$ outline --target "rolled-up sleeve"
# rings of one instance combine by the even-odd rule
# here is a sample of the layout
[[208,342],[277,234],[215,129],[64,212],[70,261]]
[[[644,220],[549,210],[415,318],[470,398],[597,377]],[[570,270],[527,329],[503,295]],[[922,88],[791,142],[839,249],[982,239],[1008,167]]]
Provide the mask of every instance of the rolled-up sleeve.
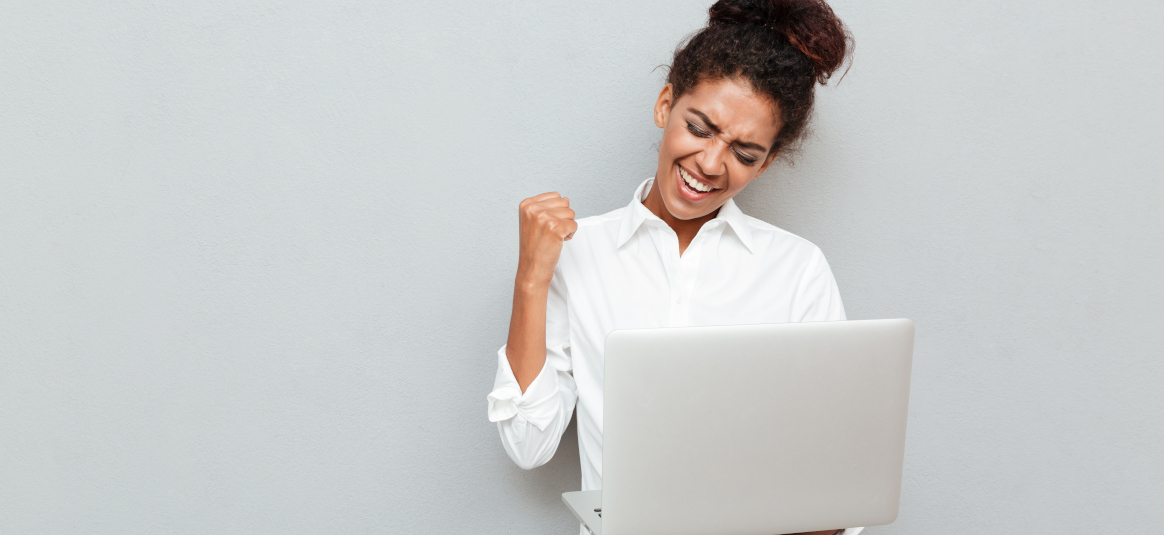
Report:
[[505,345],[497,351],[498,367],[493,390],[487,397],[489,420],[497,423],[502,443],[509,457],[520,467],[528,470],[547,463],[556,451],[562,435],[571,418],[577,398],[577,391],[573,376],[570,349],[566,286],[559,270],[555,270],[548,292],[546,330],[546,361],[538,375],[523,394],[509,364]]

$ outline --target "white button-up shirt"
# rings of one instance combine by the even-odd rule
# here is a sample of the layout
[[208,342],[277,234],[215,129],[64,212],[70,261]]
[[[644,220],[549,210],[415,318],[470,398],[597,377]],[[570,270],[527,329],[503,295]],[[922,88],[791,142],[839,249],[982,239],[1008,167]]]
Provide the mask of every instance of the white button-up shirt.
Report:
[[544,464],[552,457],[577,403],[577,426],[583,490],[601,489],[603,409],[604,347],[605,337],[615,329],[845,320],[845,314],[835,280],[821,251],[808,241],[743,213],[730,198],[720,209],[716,217],[702,226],[681,257],[676,233],[642,204],[654,179],[648,179],[639,185],[629,205],[601,215],[579,219],[576,234],[564,245],[550,285],[547,307],[545,367],[522,394],[508,362],[504,346],[500,347],[494,389],[488,396],[489,420],[497,423],[504,448],[515,463],[526,470]]

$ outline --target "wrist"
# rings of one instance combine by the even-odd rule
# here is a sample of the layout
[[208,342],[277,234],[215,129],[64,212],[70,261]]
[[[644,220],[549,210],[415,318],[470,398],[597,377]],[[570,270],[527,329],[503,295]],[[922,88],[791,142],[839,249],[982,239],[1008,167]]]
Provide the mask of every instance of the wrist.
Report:
[[540,272],[537,270],[519,268],[515,280],[515,291],[526,294],[531,294],[535,295],[548,293],[548,289],[553,276],[552,270],[547,273]]
[[519,279],[515,282],[514,293],[515,298],[522,299],[544,300],[548,297],[549,281]]

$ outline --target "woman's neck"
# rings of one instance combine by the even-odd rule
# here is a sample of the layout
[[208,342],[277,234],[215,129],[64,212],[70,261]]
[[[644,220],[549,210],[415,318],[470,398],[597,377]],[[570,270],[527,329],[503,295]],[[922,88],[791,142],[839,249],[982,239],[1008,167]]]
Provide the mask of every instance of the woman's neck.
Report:
[[666,207],[659,189],[658,181],[654,180],[647,198],[642,201],[645,207],[665,222],[676,234],[678,238],[680,256],[684,252],[704,223],[715,218],[718,213],[718,208],[710,214],[694,219],[684,220],[674,217]]

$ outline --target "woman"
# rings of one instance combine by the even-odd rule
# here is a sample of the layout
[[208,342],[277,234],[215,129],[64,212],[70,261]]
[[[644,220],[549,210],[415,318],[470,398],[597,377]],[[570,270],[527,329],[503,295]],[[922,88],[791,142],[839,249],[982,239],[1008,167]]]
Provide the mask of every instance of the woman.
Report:
[[508,341],[499,351],[495,390],[488,396],[490,421],[497,421],[505,450],[518,465],[529,470],[551,459],[576,405],[583,491],[601,488],[603,346],[606,335],[614,329],[654,327],[841,320],[846,319],[834,278],[820,250],[809,242],[742,213],[731,199],[768,168],[777,156],[787,154],[803,134],[812,108],[815,83],[823,84],[844,63],[850,39],[846,29],[823,0],[721,0],[711,7],[709,24],[678,49],[654,110],[655,124],[664,130],[655,174],[640,184],[627,207],[575,221],[568,199],[549,192],[523,200],[520,205],[520,252]]

